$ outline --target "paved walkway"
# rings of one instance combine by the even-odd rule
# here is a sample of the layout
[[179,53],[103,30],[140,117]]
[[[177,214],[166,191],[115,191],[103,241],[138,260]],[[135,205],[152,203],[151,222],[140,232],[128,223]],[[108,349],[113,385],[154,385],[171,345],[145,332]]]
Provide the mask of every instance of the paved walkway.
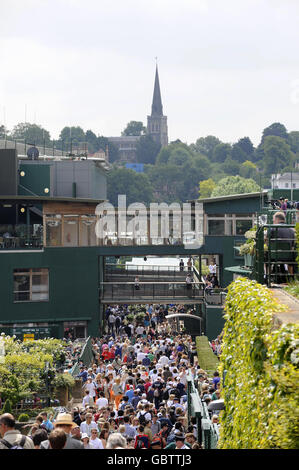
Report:
[[288,308],[288,310],[275,314],[276,319],[282,324],[292,323],[297,324],[299,323],[299,300],[298,300],[282,289],[278,288],[271,288],[270,290],[273,294],[276,300],[278,300],[282,304],[286,305]]

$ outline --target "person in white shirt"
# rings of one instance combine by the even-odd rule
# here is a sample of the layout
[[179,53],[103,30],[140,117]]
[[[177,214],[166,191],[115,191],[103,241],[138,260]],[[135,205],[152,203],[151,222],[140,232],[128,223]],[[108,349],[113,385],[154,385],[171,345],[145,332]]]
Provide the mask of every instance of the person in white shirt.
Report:
[[101,439],[98,438],[98,432],[96,429],[92,429],[91,432],[89,444],[91,449],[104,449],[103,443],[102,443]]
[[213,261],[209,266],[209,273],[212,275],[217,273],[217,266],[215,260],[213,260]]
[[90,397],[89,390],[86,390],[85,393],[86,394],[83,398],[82,402],[82,406],[85,410],[86,406],[87,405],[91,405],[91,407],[94,403],[94,401],[92,397]]
[[88,378],[86,383],[84,384],[83,389],[84,391],[87,390],[89,391],[89,396],[93,398],[96,396],[96,388],[91,378]]
[[99,397],[96,401],[96,405],[98,409],[99,410],[104,407],[107,407],[108,405],[108,400],[109,399],[105,398],[104,392],[100,392]]
[[142,361],[146,356],[146,354],[144,352],[140,351],[139,353],[138,351],[137,358],[137,362]]
[[159,364],[166,365],[169,363],[169,359],[166,355],[162,355],[164,356],[161,356],[159,360]]
[[80,425],[80,431],[82,434],[85,433],[90,437],[91,435],[91,430],[94,429],[99,430],[95,421],[92,421],[92,414],[90,413],[86,413],[86,421],[82,422]]
[[138,335],[142,335],[144,330],[144,326],[143,328],[140,324],[136,329],[136,334]]

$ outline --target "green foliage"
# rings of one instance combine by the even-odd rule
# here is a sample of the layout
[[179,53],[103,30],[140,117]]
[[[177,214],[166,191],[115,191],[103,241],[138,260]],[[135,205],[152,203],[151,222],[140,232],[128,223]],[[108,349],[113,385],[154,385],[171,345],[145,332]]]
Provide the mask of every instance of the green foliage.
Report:
[[67,372],[62,374],[57,374],[53,382],[53,386],[57,389],[60,388],[64,388],[71,389],[75,384],[75,379]]
[[267,136],[264,140],[263,145],[265,170],[266,174],[278,173],[282,169],[290,164],[292,160],[292,153],[288,144],[285,139],[277,136]]
[[19,415],[18,420],[20,422],[28,422],[30,418],[28,414],[24,413],[23,413]]
[[12,408],[11,403],[9,399],[6,399],[3,407],[2,414],[7,413],[13,414],[12,413]]
[[212,192],[211,197],[224,196],[226,195],[237,194],[256,192],[260,191],[260,188],[254,180],[250,179],[243,178],[239,176],[230,176],[224,178],[220,180],[215,188]]
[[147,174],[142,173],[138,173],[130,169],[122,168],[114,168],[107,174],[108,197],[109,201],[116,207],[118,207],[118,195],[123,194],[127,195],[127,204],[138,202],[148,204],[152,201],[152,189]]
[[4,363],[0,365],[0,394],[2,398],[9,399],[12,404],[15,405],[25,398],[32,396],[33,392],[39,392],[44,390],[45,386],[45,377],[44,375],[46,364],[52,367],[64,361],[65,357],[64,352],[65,343],[60,340],[51,338],[27,342],[21,342],[14,337],[6,336],[2,334],[1,336],[3,340],[5,353],[4,359]]
[[299,372],[299,326],[295,324],[284,325],[278,330],[273,330],[273,314],[286,308],[276,302],[268,289],[254,281],[240,277],[229,286],[225,307],[225,324],[220,362],[220,375],[226,371],[225,386],[222,392],[225,403],[225,409],[221,414],[221,422],[219,447],[223,449],[257,449],[275,448],[290,449],[299,447],[299,392],[298,388]]
[[207,198],[211,197],[211,195],[216,186],[216,184],[213,179],[209,178],[209,179],[201,181],[200,183],[200,187],[199,191],[200,195],[200,198]]
[[141,135],[136,145],[136,152],[137,160],[139,163],[150,164],[154,164],[161,147],[161,145],[157,143],[153,140],[152,136],[148,135]]
[[144,134],[145,134],[146,129],[141,121],[130,121],[127,125],[123,132],[122,131],[122,136],[140,136]]
[[12,139],[21,140],[26,140],[29,144],[42,145],[50,145],[50,133],[46,130],[40,126],[35,124],[31,124],[26,122],[27,123],[18,123],[13,129],[10,136]]

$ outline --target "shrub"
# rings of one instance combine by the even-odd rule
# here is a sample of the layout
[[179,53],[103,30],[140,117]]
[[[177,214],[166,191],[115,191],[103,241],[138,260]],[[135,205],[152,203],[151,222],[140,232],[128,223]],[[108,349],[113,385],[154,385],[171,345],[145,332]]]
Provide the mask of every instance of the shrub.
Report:
[[226,409],[221,414],[221,421],[219,447],[225,449],[265,449],[270,448],[299,449],[299,392],[298,388],[299,376],[298,362],[299,348],[299,326],[295,324],[284,325],[279,329],[274,329],[273,313],[284,310],[284,306],[278,304],[268,289],[255,281],[239,278],[229,286],[225,307],[225,323],[220,361],[220,374],[225,373],[225,386],[222,391]]
[[64,388],[71,389],[75,384],[75,379],[68,373],[64,373],[62,374],[57,374],[53,382],[53,384],[56,389],[60,388]]
[[5,414],[3,413],[8,413],[12,414],[12,408],[11,403],[9,399],[7,399],[4,404],[2,413]]
[[29,420],[29,415],[25,413],[23,413],[19,415],[18,420],[20,422],[28,422]]

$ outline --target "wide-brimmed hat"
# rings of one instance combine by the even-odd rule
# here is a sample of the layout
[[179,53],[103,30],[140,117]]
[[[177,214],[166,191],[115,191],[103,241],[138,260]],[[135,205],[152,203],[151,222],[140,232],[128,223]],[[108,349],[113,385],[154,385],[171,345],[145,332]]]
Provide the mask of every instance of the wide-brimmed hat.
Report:
[[81,441],[82,440],[85,438],[89,438],[89,437],[87,433],[83,433],[81,437]]
[[73,428],[77,426],[77,424],[72,421],[72,417],[71,414],[67,413],[59,413],[54,423],[54,426],[61,425],[69,425],[73,427]]
[[185,440],[185,434],[179,431],[175,431],[174,434],[175,441],[176,440]]

